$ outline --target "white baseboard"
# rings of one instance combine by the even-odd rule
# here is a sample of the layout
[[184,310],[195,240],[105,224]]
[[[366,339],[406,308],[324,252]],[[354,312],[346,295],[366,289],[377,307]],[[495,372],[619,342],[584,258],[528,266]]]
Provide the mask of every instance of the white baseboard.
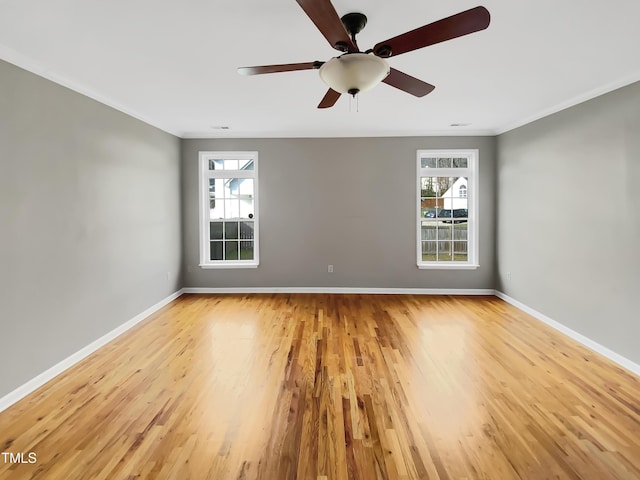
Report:
[[423,295],[494,295],[494,289],[439,289],[417,288],[366,288],[338,287],[260,287],[246,288],[240,287],[206,288],[188,287],[183,289],[183,293],[204,294],[233,294],[256,293],[296,293],[339,294],[391,294],[404,295],[408,294]]
[[158,310],[183,294],[181,289],[152,306],[121,325],[83,348],[37,376],[8,394],[0,398],[0,413],[37,389],[83,359],[125,332]]
[[496,289],[495,295],[505,301],[569,337],[597,353],[602,355],[624,368],[637,375],[640,375],[640,366],[632,361],[585,336],[550,318],[547,316],[501,292]]

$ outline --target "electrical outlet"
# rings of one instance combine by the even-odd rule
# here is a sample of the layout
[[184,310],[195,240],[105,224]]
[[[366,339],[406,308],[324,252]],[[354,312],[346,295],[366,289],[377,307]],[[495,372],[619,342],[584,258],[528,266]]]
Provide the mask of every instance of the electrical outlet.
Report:
[[511,280],[511,273],[509,270],[506,274],[507,278],[507,280]]
[[328,273],[333,273],[334,270],[332,269],[334,268],[333,265],[328,265]]
[[167,271],[166,276],[168,282],[170,279],[170,271]]

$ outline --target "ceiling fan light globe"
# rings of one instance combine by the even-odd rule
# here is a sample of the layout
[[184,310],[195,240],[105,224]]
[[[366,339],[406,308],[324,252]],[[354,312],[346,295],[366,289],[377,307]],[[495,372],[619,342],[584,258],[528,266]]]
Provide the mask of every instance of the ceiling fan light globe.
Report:
[[323,64],[319,71],[320,78],[334,91],[344,94],[356,90],[360,93],[371,89],[387,77],[390,71],[390,67],[385,60],[372,54],[360,53],[350,53],[334,58]]

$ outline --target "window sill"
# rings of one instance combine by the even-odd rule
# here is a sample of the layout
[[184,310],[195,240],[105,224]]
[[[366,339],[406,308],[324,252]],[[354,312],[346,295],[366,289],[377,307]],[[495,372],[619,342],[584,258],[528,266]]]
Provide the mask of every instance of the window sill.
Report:
[[479,265],[475,264],[443,264],[445,263],[438,264],[435,263],[431,264],[417,264],[418,269],[425,270],[431,269],[440,270],[475,270],[479,268]]
[[226,263],[213,264],[209,263],[205,264],[199,264],[200,268],[205,269],[250,269],[257,268],[260,264],[256,262],[249,263],[231,262],[224,262]]

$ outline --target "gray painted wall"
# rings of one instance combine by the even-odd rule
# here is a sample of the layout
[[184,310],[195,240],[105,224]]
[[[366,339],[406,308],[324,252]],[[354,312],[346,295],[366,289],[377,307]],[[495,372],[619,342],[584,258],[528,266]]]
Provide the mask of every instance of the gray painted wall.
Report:
[[497,289],[639,364],[640,317],[636,301],[640,285],[640,84],[636,83],[499,136],[498,141],[498,169]]
[[4,395],[177,290],[181,287],[180,187],[179,139],[92,100],[0,60],[0,362],[0,398]]
[[[185,282],[186,287],[326,287],[413,288],[494,288],[495,137],[409,137],[405,138],[274,139],[213,139],[183,140],[182,145],[183,231]],[[415,226],[415,202],[416,150],[428,148],[476,148],[480,150],[480,269],[472,271],[418,270],[416,265]],[[209,150],[255,150],[259,152],[261,264],[257,269],[230,270],[202,270],[198,265],[198,152]],[[327,264],[334,264],[334,274],[327,273]]]

